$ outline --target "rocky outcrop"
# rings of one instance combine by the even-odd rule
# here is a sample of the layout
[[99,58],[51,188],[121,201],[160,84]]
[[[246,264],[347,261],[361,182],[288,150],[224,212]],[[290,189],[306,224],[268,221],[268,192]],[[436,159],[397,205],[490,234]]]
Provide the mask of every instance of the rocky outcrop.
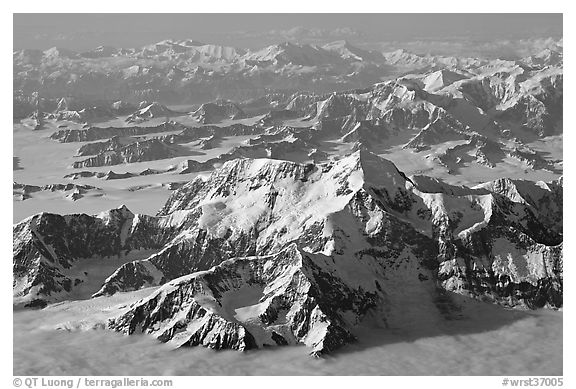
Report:
[[70,129],[60,130],[52,134],[50,138],[63,143],[74,142],[85,142],[116,137],[123,137],[136,136],[173,131],[183,131],[186,127],[176,122],[168,121],[158,126],[134,127],[90,127],[86,129]]
[[126,122],[131,123],[138,123],[146,121],[150,119],[157,118],[168,118],[172,116],[177,116],[185,114],[183,113],[174,111],[159,103],[153,102],[154,103],[146,104],[138,110],[126,118]]
[[137,140],[130,138],[122,138],[118,136],[114,136],[106,141],[102,142],[98,142],[88,143],[82,146],[78,149],[77,156],[87,156],[100,154],[109,151],[117,151],[119,150],[128,144],[135,142]]
[[116,141],[104,142],[104,145],[94,145],[90,148],[85,148],[83,152],[91,152],[100,149],[101,151],[95,156],[84,160],[73,162],[73,168],[109,166],[127,163],[139,162],[170,158],[182,155],[179,149],[156,138],[146,140],[138,141],[124,145]]
[[481,184],[474,188],[485,189],[493,193],[499,194],[511,200],[512,202],[526,205],[536,216],[539,222],[545,225],[547,229],[551,231],[559,237],[562,237],[563,217],[563,177],[548,183],[541,181],[536,182],[525,180],[513,180],[505,178],[500,179]]
[[548,160],[543,157],[542,154],[524,145],[521,145],[507,150],[506,154],[511,157],[523,163],[532,169],[543,169],[551,171],[556,171],[553,161]]
[[235,120],[244,118],[247,116],[238,105],[230,101],[222,100],[218,100],[214,102],[202,104],[192,115],[199,123],[208,124],[218,123],[224,120]]
[[457,140],[466,140],[470,135],[466,133],[467,128],[450,116],[443,110],[441,108],[433,113],[435,117],[432,122],[420,130],[418,134],[407,143],[403,148],[412,148],[418,151],[428,148],[433,145],[441,144],[445,142]]
[[32,193],[41,192],[62,192],[66,193],[66,197],[74,201],[75,201],[81,198],[87,193],[91,191],[101,191],[101,189],[90,185],[80,185],[68,183],[69,184],[50,184],[41,186],[35,185],[24,184],[13,182],[13,195],[14,199],[25,200],[32,197]]
[[124,255],[133,250],[159,249],[169,237],[162,232],[168,230],[162,227],[158,218],[133,214],[125,206],[93,216],[82,214],[62,216],[48,213],[43,213],[27,218],[13,227],[14,244],[13,251],[14,293],[15,300],[24,303],[55,301],[64,298],[79,284],[86,280],[86,275],[76,271],[75,264],[82,260],[106,262],[106,258]]
[[49,118],[56,120],[65,120],[80,123],[91,123],[109,120],[115,118],[116,114],[110,106],[91,106],[77,110],[57,110],[57,112],[49,115]]
[[81,178],[94,177],[106,180],[119,179],[124,179],[133,177],[139,175],[132,173],[128,172],[122,173],[117,173],[111,170],[107,172],[102,172],[82,171],[65,175],[64,178],[75,180]]
[[195,127],[187,127],[181,132],[176,134],[164,136],[160,139],[170,143],[186,143],[194,141],[198,141],[204,138],[214,136],[218,137],[235,136],[256,135],[261,134],[265,131],[259,127],[251,126],[237,123],[227,126],[218,126],[210,125]]
[[214,149],[212,148],[218,147],[219,144],[221,140],[218,136],[214,135],[213,135],[209,137],[201,140],[199,144],[200,149],[205,150]]
[[541,137],[561,133],[561,127],[563,119],[563,112],[562,108],[563,100],[563,75],[561,70],[556,69],[546,71],[542,71],[533,78],[521,83],[522,91],[518,93],[498,111],[496,118],[504,122],[513,123],[513,125],[532,132]]
[[[331,351],[353,340],[354,336],[346,329],[347,314],[363,316],[379,297],[361,290],[353,290],[317,264],[313,255],[300,250],[293,244],[274,255],[231,259],[205,272],[197,273],[171,281],[149,297],[138,303],[125,314],[109,323],[111,328],[130,334],[137,331],[152,334],[160,340],[169,342],[177,347],[200,345],[216,349],[233,349],[242,351],[265,346],[277,346],[302,343],[309,347],[312,354],[317,355]],[[163,321],[164,317],[187,317],[184,321]],[[166,324],[158,327],[159,320]]]
[[257,124],[264,126],[270,126],[288,120],[294,119],[299,117],[298,112],[286,109],[284,110],[278,110],[270,111],[259,120]]

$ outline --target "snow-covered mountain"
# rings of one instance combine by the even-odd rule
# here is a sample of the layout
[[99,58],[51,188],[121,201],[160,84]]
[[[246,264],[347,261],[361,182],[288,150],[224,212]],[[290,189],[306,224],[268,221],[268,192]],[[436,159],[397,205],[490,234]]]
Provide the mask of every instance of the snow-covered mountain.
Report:
[[238,101],[262,96],[271,90],[304,90],[319,93],[367,87],[375,83],[413,72],[421,73],[434,72],[427,80],[427,90],[445,86],[459,78],[459,74],[484,74],[516,66],[538,69],[549,67],[562,67],[562,45],[552,41],[548,46],[519,61],[420,55],[402,50],[386,53],[358,48],[345,41],[336,41],[322,46],[285,42],[260,49],[248,50],[203,43],[192,40],[165,40],[142,48],[124,49],[101,47],[81,53],[55,48],[44,51],[34,50],[22,50],[13,52],[15,104],[15,115],[19,117],[30,108],[30,96],[38,92],[43,98],[54,99],[70,97],[86,100],[89,106],[95,100],[124,100],[135,103],[145,100],[166,103],[202,103],[222,98]]
[[165,106],[156,102],[151,103],[145,102],[141,102],[138,110],[126,118],[127,123],[138,123],[144,121],[148,119],[162,117],[166,117],[182,115],[182,113],[176,112],[169,109]]
[[[222,138],[230,136],[254,136],[201,162],[192,160],[180,170],[186,173],[212,170],[212,166],[238,157],[288,159],[296,161],[327,162],[332,157],[325,150],[327,142],[341,143],[345,153],[362,147],[381,154],[399,146],[407,152],[422,153],[431,165],[451,175],[457,175],[468,166],[486,168],[496,171],[505,163],[527,170],[561,175],[561,159],[551,159],[545,152],[530,144],[537,139],[561,135],[563,119],[563,68],[558,65],[542,67],[513,63],[509,67],[489,68],[478,74],[460,69],[432,70],[409,74],[363,88],[329,93],[268,93],[261,98],[240,102],[218,99],[186,112],[178,112],[158,103],[141,102],[138,107],[122,100],[82,108],[82,99],[61,98],[50,114],[42,110],[47,101],[36,96],[36,111],[28,120],[35,129],[44,129],[44,122],[65,119],[76,121],[89,120],[82,128],[62,126],[50,138],[62,142],[92,142],[78,147],[77,156],[87,156],[69,163],[73,168],[93,168],[190,156],[222,146]],[[125,120],[133,126],[100,127],[96,121],[103,117],[118,115],[132,111]],[[149,121],[167,120],[161,125],[149,125]],[[119,177],[132,177],[140,173],[134,171]],[[199,151],[190,150],[191,142],[199,147]],[[169,168],[159,167],[164,172]]]
[[[120,308],[100,313],[107,328],[126,334],[145,333],[176,347],[193,346],[240,350],[295,344],[304,344],[314,356],[328,353],[354,341],[365,328],[401,328],[415,322],[441,323],[461,317],[470,298],[510,308],[561,308],[563,304],[563,182],[562,175],[563,75],[563,42],[550,41],[522,59],[467,58],[413,53],[403,50],[383,52],[356,47],[346,41],[317,44],[282,43],[250,50],[203,43],[193,40],[167,40],[135,49],[100,47],[80,53],[57,49],[14,51],[14,100],[15,168],[14,204],[56,210],[27,217],[13,226],[13,305],[33,307],[69,300],[96,298],[100,301],[131,300]],[[90,211],[118,207],[96,214],[57,214],[77,211],[97,196],[104,206],[90,204]],[[46,163],[37,156],[45,149],[56,160]],[[135,207],[153,198],[155,205],[143,210]],[[58,207],[44,208],[40,204],[46,198]],[[76,183],[55,184],[61,177]]]
[[161,286],[147,297],[131,305],[125,313],[110,320],[109,328],[126,333],[144,332],[177,346],[201,346],[242,350],[270,345],[305,344],[313,355],[327,353],[355,339],[355,333],[365,326],[398,327],[415,320],[441,321],[459,316],[459,295],[508,306],[537,307],[561,307],[563,274],[562,237],[562,180],[550,183],[501,180],[473,187],[455,186],[424,176],[407,177],[391,162],[363,149],[328,163],[304,164],[273,159],[232,159],[208,175],[201,175],[174,191],[157,216],[136,215],[122,207],[95,216],[39,214],[14,225],[14,301],[18,304],[40,305],[66,298],[90,282],[91,275],[81,272],[88,264],[106,264],[125,257],[103,282],[90,291],[97,297],[152,286]]
[[90,185],[79,185],[70,183],[64,184],[52,184],[40,186],[36,185],[21,184],[14,181],[13,186],[13,196],[15,200],[23,201],[32,197],[34,193],[43,192],[60,192],[65,193],[64,197],[70,200],[75,201],[83,197],[87,192],[94,191],[101,191],[101,189]]
[[210,124],[217,123],[223,120],[228,119],[235,120],[244,118],[246,115],[240,107],[236,104],[234,102],[222,100],[218,100],[213,102],[202,104],[192,115],[199,123],[206,124]]

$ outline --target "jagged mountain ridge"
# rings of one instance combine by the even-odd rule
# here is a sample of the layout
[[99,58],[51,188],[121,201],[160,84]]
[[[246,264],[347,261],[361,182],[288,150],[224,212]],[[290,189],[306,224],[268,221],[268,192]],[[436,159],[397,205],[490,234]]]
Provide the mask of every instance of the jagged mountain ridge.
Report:
[[[187,154],[177,144],[201,141],[201,149],[213,148],[217,141],[199,140],[200,137],[246,135],[271,135],[257,142],[253,138],[239,148],[239,156],[255,157],[286,158],[289,151],[298,149],[308,155],[319,149],[319,141],[334,139],[347,143],[359,142],[365,147],[386,147],[389,138],[409,132],[414,134],[402,147],[420,152],[448,142],[461,142],[435,157],[435,161],[452,175],[471,162],[493,169],[506,158],[513,159],[533,170],[543,169],[558,173],[557,161],[549,161],[542,153],[523,144],[538,138],[560,134],[562,130],[562,69],[529,70],[516,66],[511,71],[467,78],[453,78],[452,82],[432,92],[428,90],[424,81],[437,73],[407,77],[376,84],[369,88],[321,95],[298,93],[282,97],[281,101],[269,99],[264,103],[276,107],[252,126],[237,124],[223,127],[208,126],[188,127],[171,120],[159,126],[102,128],[90,126],[83,129],[66,129],[55,132],[50,138],[64,142],[90,141],[109,138],[112,144],[116,136],[136,136],[178,130],[182,130],[181,134],[157,135],[158,140],[148,140],[143,143],[156,146],[154,152],[133,153],[134,145],[125,145],[126,152],[115,146],[111,148],[98,143],[83,146],[77,154],[82,155],[88,150],[105,150],[102,154],[87,160],[75,162],[75,167],[101,166],[168,158]],[[245,116],[240,106],[228,101],[217,101],[202,106],[193,115],[199,121],[208,123],[225,119],[237,119]],[[300,120],[300,130],[286,130],[285,121]],[[222,159],[232,159],[222,155]]]
[[424,73],[445,69],[478,75],[496,69],[518,65],[535,69],[550,66],[562,66],[562,46],[555,43],[544,51],[519,61],[511,61],[419,55],[403,51],[385,53],[357,48],[346,42],[334,42],[322,46],[294,44],[287,42],[252,51],[188,41],[165,41],[139,49],[102,49],[93,54],[74,53],[68,50],[53,49],[44,51],[24,50],[12,53],[15,72],[15,113],[31,109],[34,92],[45,98],[59,98],[71,96],[92,101],[100,99],[126,100],[136,104],[144,100],[178,103],[186,102],[199,103],[225,98],[238,101],[258,97],[275,90],[304,90],[321,93],[365,87],[410,72]]
[[45,305],[43,297],[69,293],[76,286],[85,280],[85,276],[71,278],[66,273],[79,258],[108,257],[121,254],[133,250],[159,248],[162,242],[161,230],[155,227],[155,219],[141,215],[135,216],[127,208],[123,207],[93,216],[83,214],[62,216],[54,214],[42,213],[31,217],[14,226],[14,297],[31,297],[23,299],[31,304]]
[[[538,185],[538,192],[527,184],[492,183],[480,188],[453,187],[438,181],[407,177],[390,162],[363,150],[331,163],[304,165],[286,161],[238,159],[226,163],[208,177],[199,177],[175,191],[157,217],[136,216],[124,209],[109,212],[119,217],[60,216],[41,213],[14,226],[15,294],[49,302],[59,293],[75,287],[65,270],[89,254],[77,244],[79,236],[92,236],[100,245],[96,253],[113,256],[122,250],[157,249],[150,257],[122,264],[106,281],[96,296],[170,282],[110,323],[110,327],[130,334],[137,329],[178,345],[202,345],[215,348],[247,349],[267,344],[306,343],[314,354],[326,353],[352,340],[355,327],[361,323],[396,326],[423,313],[432,320],[443,320],[458,310],[446,295],[448,291],[511,306],[562,306],[562,230],[557,220],[542,220],[540,213],[548,212],[561,196],[562,182]],[[241,290],[247,293],[246,301],[229,302],[226,295]],[[195,293],[202,284],[204,292]]]
[[[211,170],[211,163],[218,163],[238,157],[290,159],[300,161],[327,161],[330,157],[327,142],[350,143],[342,147],[346,152],[364,147],[381,154],[396,146],[396,139],[403,138],[402,147],[408,151],[428,153],[425,165],[437,167],[449,174],[458,175],[466,168],[494,169],[509,168],[546,171],[541,174],[561,174],[561,159],[553,160],[542,151],[529,145],[538,139],[562,134],[563,75],[561,46],[530,59],[519,61],[461,61],[454,64],[444,58],[443,66],[413,67],[414,71],[397,78],[362,88],[331,93],[291,92],[273,92],[258,99],[235,103],[231,101],[219,99],[186,113],[173,111],[158,103],[141,102],[138,108],[124,101],[107,102],[82,108],[82,98],[68,97],[59,99],[57,105],[53,107],[37,93],[33,93],[36,110],[26,125],[39,129],[45,128],[46,120],[65,117],[76,120],[98,120],[98,116],[117,115],[127,109],[136,111],[125,120],[147,120],[175,116],[175,120],[195,119],[204,124],[226,120],[235,120],[260,113],[265,115],[250,126],[251,130],[207,129],[203,126],[195,130],[168,119],[164,125],[102,128],[85,123],[83,128],[63,129],[53,133],[51,138],[63,142],[109,139],[110,144],[96,143],[82,146],[77,155],[92,153],[89,158],[72,162],[73,168],[90,168],[199,155],[202,151],[217,148],[223,143],[217,137],[228,135],[259,135],[205,162],[190,160],[188,172]],[[361,61],[371,56],[344,42],[338,42],[323,48],[311,48],[306,55],[320,52],[322,61],[342,55],[345,61]],[[269,52],[284,58],[302,49],[299,45],[280,45]],[[169,48],[173,42],[164,42],[157,48],[148,48],[152,57]],[[121,146],[114,141],[116,136],[132,138],[124,141],[138,144]],[[243,51],[218,61],[229,61],[247,54]],[[452,142],[447,149],[434,154],[435,147]],[[441,60],[433,56],[421,57],[425,62]],[[155,134],[181,129],[182,134]],[[141,136],[155,137],[159,140],[136,139]],[[294,126],[302,130],[284,130]],[[275,61],[263,56],[262,61]],[[289,71],[281,76],[290,78]],[[398,53],[398,59],[408,53]]]
[[40,186],[36,185],[20,184],[22,183],[13,182],[13,195],[14,199],[23,201],[32,197],[32,193],[43,192],[61,192],[66,193],[66,198],[75,201],[83,197],[88,192],[94,191],[101,193],[102,189],[89,185],[78,185],[70,183],[64,184],[52,184]]
[[191,115],[198,121],[203,124],[208,124],[217,123],[224,119],[230,119],[235,120],[244,118],[246,115],[239,106],[232,102],[228,101],[217,100],[216,102],[203,104]]

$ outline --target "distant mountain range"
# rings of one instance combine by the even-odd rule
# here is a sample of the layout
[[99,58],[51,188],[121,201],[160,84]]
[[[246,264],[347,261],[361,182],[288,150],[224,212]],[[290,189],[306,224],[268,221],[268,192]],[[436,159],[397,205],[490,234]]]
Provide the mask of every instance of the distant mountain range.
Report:
[[[418,55],[405,50],[386,52],[361,49],[345,41],[319,45],[281,43],[253,51],[186,40],[161,42],[138,49],[99,48],[81,53],[56,48],[44,51],[26,50],[14,52],[14,117],[23,121],[13,130],[70,153],[65,180],[133,180],[160,173],[171,194],[157,215],[135,214],[124,206],[93,215],[38,213],[13,225],[13,305],[37,308],[69,299],[109,296],[155,286],[148,296],[117,308],[102,326],[127,334],[146,333],[172,345],[241,350],[303,343],[314,356],[329,353],[355,340],[363,328],[401,328],[415,321],[439,322],[461,318],[462,306],[474,299],[507,307],[556,309],[563,306],[563,196],[562,159],[554,159],[535,144],[561,139],[563,122],[563,44],[560,39],[519,60]],[[32,203],[36,194],[54,190],[79,204],[106,191],[91,185],[71,184],[30,185],[19,180],[13,184],[14,199]],[[400,155],[430,166],[426,174],[405,174],[392,160]],[[448,177],[471,165],[483,172],[466,186],[450,185]],[[555,179],[521,180],[503,176],[516,168]],[[166,165],[142,166],[137,163],[166,159]],[[15,166],[26,172],[26,163],[15,156]],[[137,186],[151,185],[156,177],[146,177]],[[199,173],[186,183],[179,174]],[[122,165],[117,172],[100,167]]]
[[[560,57],[550,51],[526,59],[523,63],[458,59],[455,67],[409,74],[360,89],[322,94],[303,92],[275,92],[238,103],[227,100],[215,100],[189,112],[176,112],[157,102],[142,102],[137,106],[124,101],[95,105],[78,98],[60,98],[53,112],[46,113],[39,108],[33,116],[40,122],[46,118],[64,119],[86,123],[83,129],[62,129],[52,134],[51,138],[63,142],[83,142],[110,138],[107,142],[83,146],[78,155],[94,155],[87,160],[75,162],[75,167],[105,166],[170,158],[183,154],[178,145],[194,141],[207,142],[204,138],[212,136],[263,135],[217,159],[232,159],[239,156],[252,157],[266,155],[281,159],[296,149],[309,155],[315,154],[322,140],[334,139],[368,149],[388,146],[408,132],[413,133],[401,146],[420,152],[452,141],[465,142],[448,149],[435,160],[450,173],[471,162],[493,168],[506,158],[512,158],[534,169],[557,170],[556,161],[547,160],[541,153],[525,144],[535,139],[562,134],[563,112],[563,69]],[[237,124],[229,126],[191,128],[177,123],[178,117],[187,116],[200,124],[217,124],[225,120],[240,120],[258,114],[263,116],[252,126]],[[125,120],[135,126],[102,128],[88,123],[115,117],[128,114]],[[176,130],[182,132],[144,141],[133,138],[122,143],[113,140],[113,136],[137,136]],[[422,58],[405,53],[393,53],[388,57],[398,61],[402,58],[421,67]],[[162,126],[138,126],[151,118],[167,119]],[[278,58],[278,52],[257,53],[265,58]],[[300,122],[297,128],[286,124],[296,119]],[[342,56],[353,56],[347,50]],[[355,55],[367,55],[358,50]]]
[[34,101],[38,99],[54,99],[69,97],[91,101],[106,100],[123,100],[136,104],[144,100],[181,104],[188,103],[202,103],[221,98],[239,101],[262,96],[271,91],[304,91],[323,93],[368,87],[373,84],[409,73],[423,73],[444,69],[481,75],[497,67],[523,66],[533,68],[543,68],[547,66],[562,66],[562,40],[548,42],[546,47],[519,61],[419,55],[402,50],[383,52],[358,48],[346,41],[338,41],[323,45],[295,44],[287,42],[270,46],[257,50],[248,50],[202,43],[194,40],[171,41],[167,40],[136,49],[102,47],[79,53],[67,49],[29,50],[15,51],[13,55],[14,79],[15,117],[27,116],[33,109]]

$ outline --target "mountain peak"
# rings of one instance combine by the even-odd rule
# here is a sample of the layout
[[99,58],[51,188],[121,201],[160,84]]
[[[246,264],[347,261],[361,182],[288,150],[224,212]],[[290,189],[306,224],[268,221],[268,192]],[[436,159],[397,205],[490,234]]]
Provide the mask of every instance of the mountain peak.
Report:
[[96,216],[106,222],[124,220],[128,219],[132,219],[135,215],[132,211],[129,210],[127,206],[124,204],[116,208],[106,211],[102,212]]
[[404,188],[408,179],[405,174],[401,172],[393,162],[387,159],[381,157],[371,152],[364,148],[359,148],[358,150],[343,159],[342,161],[348,160],[356,162],[355,166],[363,172],[363,177],[364,183],[377,188]]

